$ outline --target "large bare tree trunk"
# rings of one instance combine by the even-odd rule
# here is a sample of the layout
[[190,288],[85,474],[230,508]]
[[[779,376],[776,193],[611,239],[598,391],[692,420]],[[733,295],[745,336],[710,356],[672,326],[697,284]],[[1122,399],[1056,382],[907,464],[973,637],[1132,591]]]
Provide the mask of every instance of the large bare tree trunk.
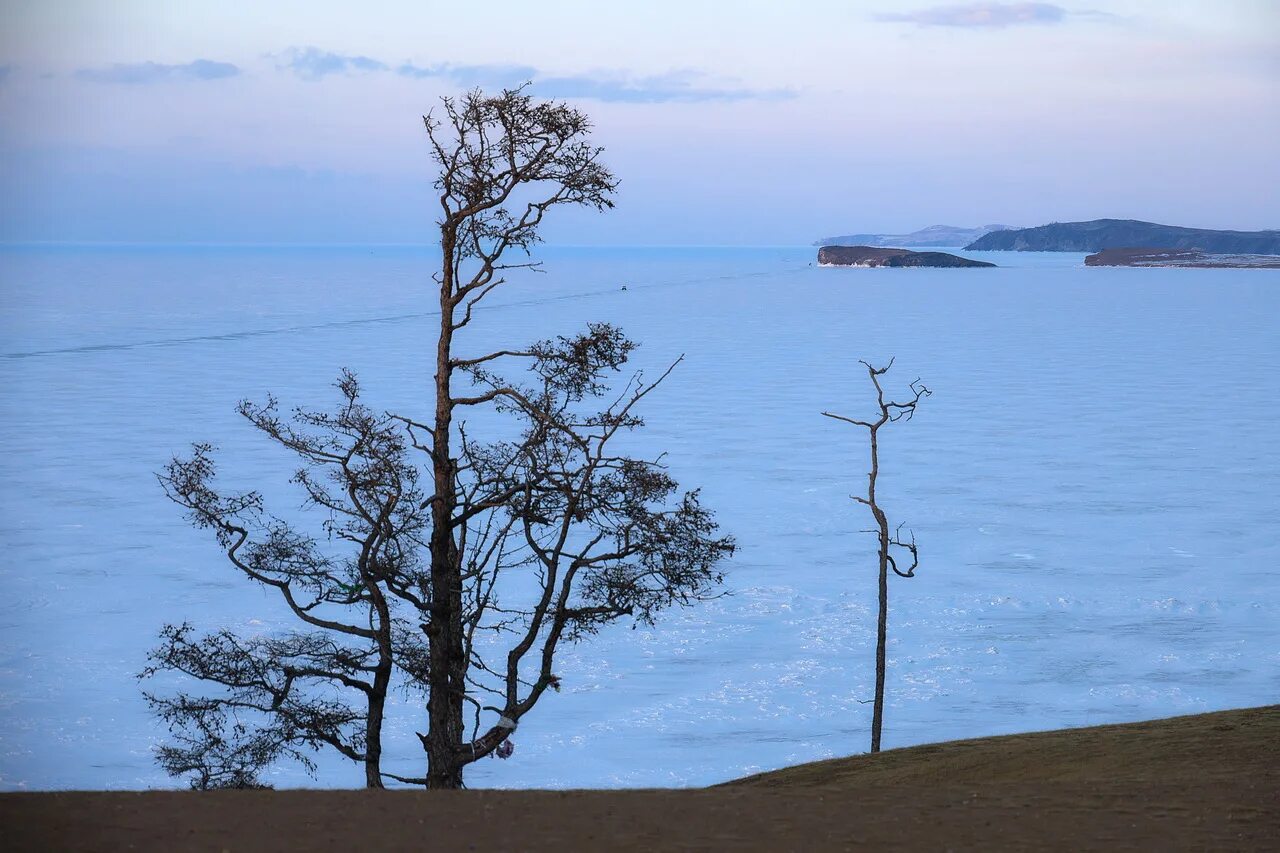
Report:
[[440,287],[441,324],[437,348],[435,382],[436,403],[432,445],[434,494],[430,546],[431,609],[428,626],[429,666],[428,731],[424,741],[428,759],[427,788],[452,789],[462,786],[462,764],[457,757],[457,744],[462,743],[465,664],[462,621],[462,580],[451,520],[456,509],[455,475],[451,447],[453,401],[451,388],[454,303],[456,226],[447,220],[442,225],[443,266]]
[[381,732],[384,716],[386,691],[390,681],[390,666],[384,672],[380,669],[375,677],[374,687],[375,693],[370,696],[365,751],[366,788],[383,788],[380,762],[382,750],[381,741]]
[[380,763],[382,751],[381,735],[385,712],[385,704],[393,668],[393,657],[390,609],[381,591],[376,585],[372,585],[372,596],[375,609],[379,617],[377,637],[379,660],[374,675],[372,692],[369,694],[365,750],[366,787],[371,788],[384,788]]

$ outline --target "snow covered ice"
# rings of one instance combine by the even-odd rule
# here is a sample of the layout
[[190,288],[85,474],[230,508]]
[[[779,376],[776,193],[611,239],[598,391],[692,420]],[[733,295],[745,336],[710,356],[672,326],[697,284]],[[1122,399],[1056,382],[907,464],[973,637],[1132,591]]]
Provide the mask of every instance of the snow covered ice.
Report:
[[[866,513],[846,497],[865,482],[865,436],[819,412],[867,413],[871,390],[857,359],[896,360],[885,387],[896,390],[919,376],[935,391],[913,419],[883,432],[881,498],[891,518],[914,530],[922,552],[918,578],[892,582],[886,748],[963,737],[1151,718],[1272,702],[1280,690],[1280,437],[1279,271],[1083,268],[1081,254],[990,253],[1002,269],[817,269],[811,248],[543,250],[548,275],[522,275],[494,296],[462,347],[571,334],[591,319],[615,322],[642,344],[636,362],[653,372],[683,353],[686,360],[643,408],[648,426],[633,437],[638,450],[663,451],[682,486],[695,487],[742,547],[727,567],[727,598],[665,615],[656,628],[619,626],[565,652],[555,670],[565,686],[520,723],[514,757],[468,768],[469,786],[568,787],[704,785],[759,770],[867,749],[872,678],[874,563]],[[429,249],[33,249],[4,251],[0,529],[5,550],[0,608],[0,788],[128,788],[175,785],[150,758],[165,731],[148,713],[135,677],[166,620],[255,631],[291,624],[274,600],[230,569],[206,533],[190,529],[157,487],[153,472],[196,439],[215,442],[227,486],[262,487],[276,507],[298,504],[286,484],[291,464],[234,415],[235,401],[275,393],[284,405],[327,406],[339,367],[355,369],[373,406],[427,412],[432,334]],[[423,712],[402,695],[391,710],[387,770],[420,773]],[[329,758],[321,763],[320,784],[359,786],[360,768]],[[316,784],[295,767],[268,776],[277,787]]]

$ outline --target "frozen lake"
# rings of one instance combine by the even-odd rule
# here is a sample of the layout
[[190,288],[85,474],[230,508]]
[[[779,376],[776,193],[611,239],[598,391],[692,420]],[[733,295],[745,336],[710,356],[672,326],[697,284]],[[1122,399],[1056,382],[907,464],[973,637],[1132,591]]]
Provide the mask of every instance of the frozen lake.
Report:
[[[868,517],[846,497],[865,482],[863,436],[818,412],[868,413],[870,389],[857,359],[898,360],[886,383],[896,389],[920,375],[935,391],[915,420],[885,432],[881,499],[892,518],[913,527],[922,549],[919,577],[892,584],[886,748],[963,737],[1132,720],[1275,702],[1280,687],[1280,271],[1083,268],[1081,255],[990,253],[997,270],[817,269],[811,248],[770,249],[545,249],[548,275],[521,277],[496,296],[463,346],[572,333],[588,320],[612,320],[643,343],[637,363],[656,368],[684,352],[687,360],[647,403],[643,447],[665,450],[682,485],[698,487],[742,548],[727,567],[728,598],[667,615],[655,630],[622,626],[567,652],[556,669],[565,684],[522,722],[514,758],[469,767],[469,785],[573,787],[701,785],[792,763],[866,750],[869,736],[875,572]],[[165,734],[148,714],[135,677],[166,620],[253,630],[289,624],[272,598],[237,576],[205,533],[189,529],[152,474],[195,439],[217,443],[229,486],[283,484],[291,467],[233,414],[236,400],[276,392],[283,405],[328,406],[339,367],[359,372],[371,403],[412,414],[429,412],[432,253],[416,248],[9,250],[0,252],[4,386],[0,417],[0,789],[175,786],[153,763],[150,750]],[[401,696],[392,711],[389,771],[420,773],[422,712]],[[359,767],[326,760],[320,784],[358,786]],[[287,766],[269,778],[278,787],[310,783],[301,770]]]

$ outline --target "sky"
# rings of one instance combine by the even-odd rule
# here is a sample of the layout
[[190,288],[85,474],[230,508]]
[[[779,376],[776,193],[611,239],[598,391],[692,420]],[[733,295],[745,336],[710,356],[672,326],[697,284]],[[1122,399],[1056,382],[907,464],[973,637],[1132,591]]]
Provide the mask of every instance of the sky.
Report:
[[801,245],[837,233],[907,231],[935,223],[1031,225],[1111,216],[1213,228],[1280,229],[1280,3],[1275,0],[1083,0],[1079,3],[864,0],[603,3],[593,0],[527,2],[156,0],[0,0],[0,242],[433,243],[432,170],[421,119],[442,95],[530,83],[535,96],[568,100],[593,118],[595,138],[621,182],[614,212],[559,211],[544,231],[548,243],[567,245]]

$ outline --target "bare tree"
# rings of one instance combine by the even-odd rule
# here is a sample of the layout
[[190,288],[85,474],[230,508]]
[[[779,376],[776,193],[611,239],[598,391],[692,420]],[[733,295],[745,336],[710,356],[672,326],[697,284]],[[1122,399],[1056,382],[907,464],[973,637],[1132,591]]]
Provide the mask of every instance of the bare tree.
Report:
[[[637,345],[612,324],[592,323],[581,333],[464,357],[455,354],[455,338],[480,315],[475,310],[513,268],[538,267],[527,259],[546,211],[563,204],[608,209],[616,182],[588,141],[589,120],[565,104],[536,102],[517,88],[489,98],[478,91],[443,101],[442,118],[424,117],[439,175],[441,268],[436,280],[441,318],[435,350],[434,413],[424,421],[397,414],[375,415],[360,405],[354,376],[343,374],[344,409],[332,416],[298,411],[295,427],[279,418],[274,402],[241,411],[262,433],[306,460],[295,479],[326,516],[325,533],[356,551],[341,560],[281,519],[265,516],[258,492],[221,496],[211,486],[214,472],[207,445],[168,466],[160,481],[198,526],[213,528],[232,563],[252,580],[279,590],[291,612],[315,632],[246,641],[228,632],[193,640],[188,626],[169,627],[147,673],[169,668],[224,687],[216,697],[150,698],[179,740],[160,755],[170,772],[193,773],[198,786],[256,784],[258,770],[282,756],[309,762],[308,751],[325,745],[366,765],[367,785],[388,778],[434,788],[459,788],[467,765],[488,755],[511,756],[511,733],[547,692],[561,688],[554,666],[557,650],[621,619],[650,623],[660,609],[717,596],[720,562],[735,549],[693,492],[681,492],[659,457],[639,459],[616,449],[620,437],[643,425],[636,408],[674,369],[679,359],[652,382],[639,372],[620,375]],[[401,777],[380,769],[382,720],[387,686],[396,667],[426,693],[425,776]],[[470,435],[458,411],[480,412],[500,433],[482,441]],[[418,450],[427,472],[421,477],[409,453]]]
[[[593,323],[583,336],[541,342],[511,357],[529,358],[528,384],[512,383],[473,364],[468,371],[476,392],[459,405],[490,403],[521,426],[513,440],[480,444],[460,429],[458,461],[454,464],[454,510],[449,523],[458,583],[459,653],[448,660],[453,678],[448,688],[450,723],[442,746],[428,733],[420,735],[428,758],[428,776],[403,780],[440,788],[461,786],[463,767],[492,753],[510,755],[510,734],[549,688],[559,691],[561,678],[553,670],[556,650],[624,617],[649,624],[660,608],[713,597],[722,577],[716,565],[735,548],[732,538],[719,535],[711,513],[701,506],[696,492],[682,493],[659,459],[638,459],[611,450],[618,435],[644,425],[634,408],[675,368],[674,363],[653,383],[637,372],[614,394],[602,380],[602,372],[621,367],[634,345],[612,326]],[[439,610],[425,599],[414,603],[438,621]],[[435,641],[441,627],[429,621],[425,626],[429,641]],[[415,437],[429,433],[429,426],[407,422]],[[433,679],[431,701],[440,689]]]
[[[912,418],[921,399],[932,392],[917,379],[910,384],[911,398],[902,403],[886,400],[880,379],[893,365],[892,358],[887,365],[877,368],[861,360],[876,391],[878,415],[875,420],[860,420],[828,412],[822,415],[869,430],[870,465],[866,495],[850,495],[853,500],[869,508],[875,521],[878,546],[878,603],[875,686],[871,741],[871,753],[880,751],[883,722],[888,614],[888,582],[890,570],[899,577],[912,578],[918,565],[918,548],[913,534],[903,540],[901,524],[891,530],[887,516],[878,502],[877,489],[879,470],[879,430],[887,424]],[[909,556],[911,562],[905,569],[900,567],[894,549]]]
[[[574,404],[606,395],[606,374],[621,369],[635,345],[613,326],[597,323],[580,336],[466,357],[454,355],[454,336],[472,322],[474,308],[503,281],[503,270],[537,264],[505,260],[510,249],[528,254],[547,211],[564,204],[609,209],[617,181],[599,161],[601,150],[589,142],[590,123],[583,113],[562,103],[538,102],[516,89],[490,98],[475,90],[458,100],[444,99],[442,114],[423,119],[440,172],[438,179],[442,264],[437,280],[441,319],[435,359],[435,415],[430,424],[410,424],[426,433],[419,445],[430,455],[432,476],[429,600],[422,600],[429,651],[428,731],[421,736],[428,760],[427,787],[459,788],[464,765],[496,749],[547,688],[558,683],[550,668],[559,642],[631,613],[647,619],[658,605],[702,598],[719,580],[714,564],[733,547],[690,493],[668,508],[677,485],[655,464],[613,455],[605,448],[618,432],[641,425],[632,408],[655,387],[637,375],[611,404],[593,413],[574,413]],[[454,434],[456,410],[488,404],[525,422],[519,440],[483,445]],[[532,607],[499,608],[489,590],[515,569],[537,577]],[[486,629],[513,634],[516,640],[495,663],[484,657],[475,636]],[[492,372],[501,361],[524,361],[536,384],[524,389]],[[464,736],[464,708],[472,705],[475,736]],[[537,663],[527,675],[521,663],[536,648]],[[480,732],[479,713],[486,711],[498,718]],[[471,387],[461,394],[453,387],[460,371]],[[492,705],[477,699],[475,690],[497,697]],[[481,685],[481,673],[497,683]]]
[[[420,546],[428,526],[418,472],[407,457],[407,444],[401,424],[360,404],[356,378],[345,372],[337,384],[343,403],[333,414],[296,409],[290,422],[279,417],[274,399],[262,407],[243,402],[238,410],[261,433],[302,460],[293,480],[303,488],[309,504],[323,512],[324,541],[267,512],[257,491],[224,495],[215,490],[216,470],[209,445],[196,445],[190,458],[175,457],[158,477],[168,497],[184,508],[193,525],[213,530],[230,563],[250,580],[278,592],[286,608],[311,631],[242,638],[225,629],[200,638],[188,624],[166,626],[143,677],[172,670],[224,689],[212,696],[146,694],[177,741],[160,749],[159,762],[171,775],[188,775],[195,788],[259,785],[258,772],[281,757],[293,757],[312,770],[309,752],[327,746],[364,765],[367,787],[382,787],[381,735],[385,704],[394,666],[421,678],[424,652],[413,623],[396,617],[392,605],[400,586],[421,584]],[[346,553],[336,552],[327,543],[346,545]]]

